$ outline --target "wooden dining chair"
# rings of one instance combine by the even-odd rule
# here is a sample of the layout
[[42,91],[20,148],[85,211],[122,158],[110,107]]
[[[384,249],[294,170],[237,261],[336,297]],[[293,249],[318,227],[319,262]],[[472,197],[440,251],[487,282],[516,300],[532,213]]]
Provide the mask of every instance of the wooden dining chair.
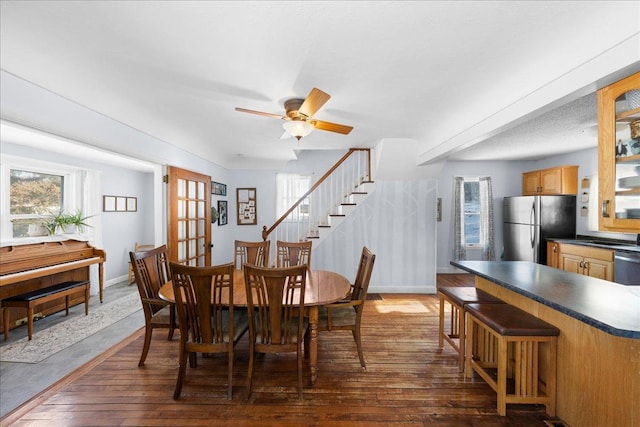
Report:
[[249,320],[249,362],[247,384],[247,395],[251,395],[254,361],[256,353],[272,353],[295,352],[297,357],[298,400],[303,398],[303,387],[302,376],[303,356],[302,347],[305,333],[307,328],[307,322],[304,316],[304,299],[307,268],[303,265],[290,267],[276,268],[255,267],[245,263],[244,271],[248,308],[249,313],[256,313]]
[[246,263],[260,267],[269,267],[270,240],[254,242],[235,240],[235,253],[234,257],[235,263],[235,268],[240,269]]
[[[233,263],[223,265],[202,267],[186,266],[171,261],[172,281],[180,330],[179,369],[173,398],[177,400],[180,396],[186,371],[187,357],[193,369],[197,366],[197,353],[228,353],[228,400],[232,399],[232,382],[234,351],[234,346],[248,329],[248,318],[246,310],[234,310],[233,293],[233,277],[234,267]],[[225,294],[228,295],[228,302],[223,300]]]
[[310,268],[312,244],[312,241],[294,242],[287,242],[278,240],[276,243],[277,253],[277,267],[286,267],[300,265],[306,265]]
[[[134,243],[134,248],[133,252],[138,252],[147,251],[155,248],[156,247],[152,244],[141,244],[137,242]],[[133,270],[133,263],[129,262],[128,284],[131,285],[134,281],[135,278]]]
[[168,340],[172,339],[174,331],[177,327],[175,317],[175,305],[159,298],[159,289],[172,278],[167,258],[167,249],[166,244],[153,249],[137,252],[129,252],[130,258],[134,273],[135,279],[141,300],[145,319],[145,335],[142,353],[138,366],[143,366],[149,350],[153,329],[168,329]]
[[355,280],[351,288],[351,293],[348,297],[341,301],[323,306],[319,312],[318,331],[327,331],[346,330],[351,331],[356,344],[361,366],[364,370],[366,367],[362,349],[361,330],[361,324],[363,311],[367,295],[370,280],[375,260],[375,255],[370,252],[365,246],[363,248]]

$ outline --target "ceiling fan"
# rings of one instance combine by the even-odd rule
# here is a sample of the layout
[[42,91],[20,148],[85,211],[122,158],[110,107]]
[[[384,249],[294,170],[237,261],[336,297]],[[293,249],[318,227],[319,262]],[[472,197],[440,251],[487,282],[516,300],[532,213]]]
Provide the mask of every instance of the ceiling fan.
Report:
[[237,111],[286,120],[282,127],[286,130],[281,139],[293,136],[298,140],[307,135],[314,129],[316,129],[348,135],[354,127],[318,120],[312,117],[330,98],[330,95],[314,87],[310,92],[306,99],[296,98],[287,100],[284,104],[286,115],[282,115],[252,110],[236,107],[235,110]]

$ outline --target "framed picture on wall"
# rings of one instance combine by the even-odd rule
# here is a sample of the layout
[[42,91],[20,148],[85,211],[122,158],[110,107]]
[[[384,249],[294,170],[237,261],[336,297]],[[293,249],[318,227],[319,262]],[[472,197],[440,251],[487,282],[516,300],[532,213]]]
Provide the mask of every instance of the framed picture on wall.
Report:
[[211,193],[214,195],[218,195],[225,196],[227,195],[226,184],[224,184],[212,181],[211,184]]
[[237,225],[257,225],[257,213],[256,192],[256,188],[237,188],[236,192],[237,198]]
[[218,205],[218,224],[219,226],[224,225],[226,225],[228,221],[227,216],[227,201],[218,200]]

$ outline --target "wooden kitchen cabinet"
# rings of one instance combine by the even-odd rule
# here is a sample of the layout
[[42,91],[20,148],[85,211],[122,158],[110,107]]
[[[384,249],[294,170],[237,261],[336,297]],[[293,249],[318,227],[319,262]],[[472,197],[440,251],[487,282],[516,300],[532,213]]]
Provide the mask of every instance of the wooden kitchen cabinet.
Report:
[[599,230],[606,231],[640,233],[640,134],[632,139],[631,123],[640,121],[640,72],[626,78],[597,91],[598,103],[598,131],[599,135],[598,150],[599,212]]
[[610,281],[614,281],[614,252],[610,250],[585,246],[568,244],[558,244],[559,248],[558,261],[558,268],[567,271],[591,277],[598,278]]
[[523,195],[527,196],[532,195],[557,195],[561,194],[568,195],[576,195],[578,191],[578,166],[562,166],[540,170],[532,171],[523,173],[522,181],[523,183]]
[[558,242],[549,241],[547,244],[547,266],[555,268],[560,268],[559,256],[560,252],[560,246]]

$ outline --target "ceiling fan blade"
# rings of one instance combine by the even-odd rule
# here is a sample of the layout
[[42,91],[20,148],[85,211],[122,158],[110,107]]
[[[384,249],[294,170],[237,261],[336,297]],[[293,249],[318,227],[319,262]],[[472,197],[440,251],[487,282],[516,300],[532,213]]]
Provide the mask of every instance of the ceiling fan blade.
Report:
[[273,118],[282,119],[287,119],[287,117],[277,114],[270,113],[253,110],[236,107],[235,110],[241,112],[242,112],[259,115]]
[[313,88],[299,109],[299,113],[304,115],[307,117],[311,117],[330,99],[330,95],[316,88]]
[[353,128],[352,126],[343,125],[324,121],[316,120],[310,120],[311,123],[316,129],[333,132],[344,134],[346,135],[350,133]]

